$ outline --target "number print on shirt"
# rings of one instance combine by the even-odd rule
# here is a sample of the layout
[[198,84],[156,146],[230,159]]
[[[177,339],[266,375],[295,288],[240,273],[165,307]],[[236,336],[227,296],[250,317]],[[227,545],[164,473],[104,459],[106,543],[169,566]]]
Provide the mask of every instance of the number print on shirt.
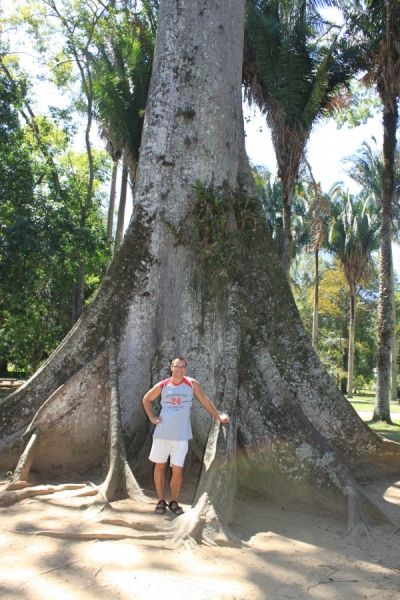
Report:
[[181,403],[181,398],[179,397],[172,397],[171,400],[172,405],[180,405]]

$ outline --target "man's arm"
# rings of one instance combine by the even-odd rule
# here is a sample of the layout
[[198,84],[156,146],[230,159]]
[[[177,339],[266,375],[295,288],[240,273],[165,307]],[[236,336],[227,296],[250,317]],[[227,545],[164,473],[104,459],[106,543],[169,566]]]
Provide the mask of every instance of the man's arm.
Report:
[[155,425],[159,425],[162,421],[162,417],[156,417],[153,412],[152,403],[156,398],[160,396],[161,392],[160,383],[158,383],[143,396],[142,402],[146,413],[150,421]]
[[220,416],[214,405],[210,399],[206,396],[201,387],[199,383],[195,380],[193,380],[193,388],[195,396],[208,412],[217,419],[220,423],[230,423],[230,418],[228,415],[224,415]]

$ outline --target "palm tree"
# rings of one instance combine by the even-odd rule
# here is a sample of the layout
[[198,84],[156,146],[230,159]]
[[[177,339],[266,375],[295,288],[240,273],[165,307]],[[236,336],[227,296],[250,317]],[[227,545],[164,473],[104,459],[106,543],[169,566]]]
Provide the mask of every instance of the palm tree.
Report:
[[348,83],[356,67],[355,50],[347,47],[345,38],[337,31],[333,34],[333,30],[319,14],[317,8],[331,3],[325,1],[289,0],[250,0],[247,5],[247,12],[243,76],[248,100],[257,104],[265,115],[270,128],[278,165],[278,173],[282,183],[283,205],[283,250],[282,263],[288,275],[290,263],[291,229],[290,223],[293,187],[298,175],[299,167],[312,127],[317,120],[330,114],[339,90]]
[[[382,152],[377,149],[375,138],[371,138],[375,147],[364,141],[360,150],[355,154],[344,159],[349,166],[347,173],[353,180],[360,185],[362,190],[361,194],[366,197],[371,196],[376,206],[380,209],[383,192],[382,187],[384,165],[383,160]],[[390,399],[394,401],[397,399],[397,340],[395,326],[392,333],[391,351],[391,370]],[[394,183],[396,190],[400,189],[400,153],[397,149],[395,156]],[[396,311],[394,295],[395,292],[394,285],[392,285],[393,298],[392,299],[393,322],[396,323]],[[392,238],[397,238],[399,232],[392,221]],[[396,209],[397,205],[395,201],[392,208]],[[393,261],[392,259],[392,279],[393,277]],[[387,410],[390,411],[390,405],[388,404]]]
[[102,137],[106,139],[108,148],[116,163],[123,154],[123,165],[115,251],[122,240],[129,173],[133,190],[135,184],[137,163],[139,158],[140,144],[151,73],[155,39],[154,25],[156,14],[156,2],[146,2],[142,13],[134,13],[133,18],[129,7],[125,6],[103,25],[100,34],[96,37],[97,52],[92,54],[94,101],[97,119],[100,125]]
[[[283,247],[282,190],[281,181],[277,178],[272,178],[272,174],[263,167],[258,166],[252,167],[252,171],[256,187],[261,200],[265,215],[270,229],[275,250],[279,257],[282,257]],[[292,196],[291,238],[295,241],[291,248],[291,260],[295,259],[309,242],[309,231],[307,215],[308,207],[307,193],[305,186],[308,185],[301,181],[294,189]]]
[[329,196],[323,193],[320,185],[315,181],[311,167],[306,160],[306,164],[309,172],[313,192],[308,212],[308,217],[310,225],[310,235],[309,248],[314,254],[314,268],[315,276],[314,291],[313,314],[312,344],[316,353],[318,349],[318,333],[319,329],[318,324],[319,282],[319,251],[325,241],[328,228],[328,220],[330,216],[330,207]]
[[371,253],[379,247],[379,221],[374,213],[371,215],[367,213],[367,206],[361,202],[353,199],[349,194],[345,195],[340,187],[336,186],[332,191],[331,214],[331,226],[329,234],[328,246],[331,252],[337,256],[343,268],[350,290],[349,350],[348,355],[348,397],[352,398],[353,386],[354,351],[355,343],[355,315],[357,286],[366,275],[369,264]]
[[377,386],[373,419],[391,422],[389,401],[391,370],[391,345],[394,328],[393,313],[393,274],[391,241],[393,197],[395,192],[394,169],[396,142],[396,133],[398,122],[398,109],[397,102],[400,95],[400,13],[399,0],[366,0],[366,2],[357,1],[348,5],[350,9],[347,18],[356,37],[364,36],[365,50],[363,54],[364,60],[361,66],[367,73],[365,81],[371,85],[375,83],[383,106],[383,157],[381,219],[380,283],[378,327],[377,374]]

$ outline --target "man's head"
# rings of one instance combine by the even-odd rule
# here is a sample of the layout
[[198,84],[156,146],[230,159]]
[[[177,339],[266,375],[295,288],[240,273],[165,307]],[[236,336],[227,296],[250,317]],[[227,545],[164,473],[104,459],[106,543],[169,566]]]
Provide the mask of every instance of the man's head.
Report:
[[185,358],[181,356],[179,356],[172,359],[170,367],[172,374],[178,377],[179,377],[183,376],[186,371],[187,366],[187,362]]

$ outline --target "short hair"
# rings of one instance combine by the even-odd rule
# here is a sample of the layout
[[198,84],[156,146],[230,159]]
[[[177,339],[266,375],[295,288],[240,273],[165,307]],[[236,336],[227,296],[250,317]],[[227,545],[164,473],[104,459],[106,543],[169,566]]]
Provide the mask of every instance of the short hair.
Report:
[[172,367],[174,361],[176,360],[180,360],[185,362],[185,366],[187,367],[187,363],[188,365],[186,358],[182,356],[177,356],[172,359],[170,364],[171,364]]

